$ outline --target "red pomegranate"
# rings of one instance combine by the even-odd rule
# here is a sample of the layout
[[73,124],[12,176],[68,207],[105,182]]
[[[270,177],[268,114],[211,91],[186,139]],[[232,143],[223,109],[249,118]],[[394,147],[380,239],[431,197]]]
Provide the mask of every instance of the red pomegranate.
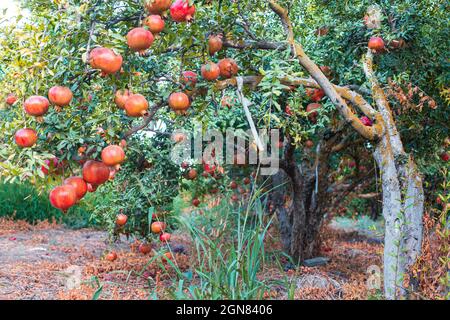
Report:
[[127,37],[127,43],[131,50],[136,51],[143,52],[151,46],[154,40],[154,37],[152,33],[144,28],[140,27],[137,27],[128,32]]
[[117,215],[116,220],[116,224],[119,226],[124,226],[127,222],[128,218],[126,214],[121,213]]
[[101,153],[101,157],[104,164],[108,166],[114,166],[122,163],[125,159],[125,154],[123,150],[120,146],[116,145],[110,145],[103,149]]
[[449,153],[445,152],[441,154],[440,157],[442,161],[447,162],[450,160],[450,156]]
[[48,99],[42,96],[32,96],[25,100],[24,105],[24,109],[27,114],[37,117],[39,117],[43,115],[47,112],[49,107],[49,103]]
[[308,118],[309,118],[311,122],[315,123],[317,122],[317,118],[318,114],[317,110],[321,108],[321,105],[317,103],[312,103],[307,106],[306,111],[309,113]]
[[48,97],[51,103],[55,104],[56,106],[63,107],[69,105],[73,97],[72,91],[67,87],[61,86],[55,86],[51,88],[50,89],[48,93]]
[[150,246],[152,245],[147,242],[144,242],[140,244],[138,248],[139,252],[143,254],[147,254],[151,252],[152,247]]
[[97,161],[93,160],[88,160],[83,166],[82,172],[83,178],[86,182],[91,184],[97,186],[104,183],[109,180],[110,171],[108,167],[102,162]]
[[308,89],[306,90],[306,94],[310,99],[310,100],[314,102],[319,102],[325,95],[325,91],[324,93],[323,89]]
[[198,207],[200,204],[200,200],[198,198],[194,198],[192,201],[192,205],[196,207]]
[[161,221],[156,221],[151,224],[151,231],[156,234],[160,233],[164,231],[166,227],[166,223]]
[[90,53],[89,58],[89,62],[92,68],[101,70],[103,74],[112,74],[118,72],[121,68],[123,60],[121,55],[115,53],[112,49],[102,47],[98,47],[93,49]]
[[26,128],[25,128],[18,130],[15,134],[15,141],[18,146],[22,148],[30,147],[34,145],[37,141],[38,137],[36,131],[32,129]]
[[116,91],[114,101],[117,106],[121,109],[124,109],[125,105],[126,102],[131,95],[132,94],[129,90],[125,89],[126,90],[118,90]]
[[221,50],[223,46],[222,35],[210,35],[208,39],[208,46],[209,54],[212,55],[213,55]]
[[332,75],[332,71],[330,67],[328,66],[320,66],[321,71],[322,71],[327,78],[330,78]]
[[190,104],[190,102],[189,98],[185,93],[181,92],[175,92],[177,93],[173,93],[169,96],[168,103],[171,109],[177,112],[181,111],[181,112],[185,111],[189,108]]
[[184,84],[188,87],[191,88],[195,87],[195,86],[197,82],[197,75],[195,72],[191,71],[185,71],[182,73],[181,82]]
[[201,74],[204,79],[209,81],[213,81],[217,79],[219,77],[220,73],[220,69],[218,65],[213,62],[209,62],[207,63],[201,67]]
[[238,73],[238,69],[239,69],[237,64],[234,59],[229,58],[225,58],[225,59],[220,60],[218,64],[220,71],[220,75],[224,78],[230,78]]
[[139,117],[144,115],[147,111],[149,106],[148,102],[143,95],[139,94],[132,94],[127,100],[124,107],[128,116],[135,117]]
[[74,188],[77,198],[77,200],[81,200],[84,197],[88,190],[87,184],[86,183],[82,177],[75,176],[66,179],[63,184],[66,185],[70,185]]
[[153,14],[160,14],[165,11],[169,9],[172,3],[172,0],[147,0],[145,4],[146,7],[149,12]]
[[164,30],[165,24],[164,20],[162,19],[160,15],[151,15],[147,17],[146,17],[144,21],[143,20],[144,25],[146,25],[151,33],[155,34],[155,35]]
[[112,262],[116,260],[117,258],[118,257],[116,252],[112,251],[113,252],[108,253],[105,257],[106,260]]
[[230,189],[234,190],[238,188],[238,184],[234,181],[231,181],[229,185]]
[[191,169],[191,171],[190,169],[187,176],[189,178],[187,179],[194,180],[196,179],[198,174],[197,175],[197,170],[195,169]]
[[17,96],[15,94],[11,93],[9,94],[8,95],[6,99],[6,103],[9,105],[13,105],[17,100]]
[[183,22],[190,21],[195,13],[195,5],[189,6],[189,1],[187,0],[177,0],[171,5],[170,10],[170,14],[173,20],[177,22]]
[[368,47],[368,48],[374,51],[378,52],[384,49],[385,47],[385,45],[383,39],[380,37],[373,37],[369,40]]
[[65,185],[56,187],[51,191],[49,196],[50,202],[52,206],[65,212],[77,202],[77,194],[75,188],[71,185]]
[[159,236],[161,242],[166,242],[170,241],[171,235],[170,233],[164,233],[160,234],[160,238]]
[[372,126],[373,124],[371,119],[365,116],[361,117],[360,119],[363,125],[368,126]]

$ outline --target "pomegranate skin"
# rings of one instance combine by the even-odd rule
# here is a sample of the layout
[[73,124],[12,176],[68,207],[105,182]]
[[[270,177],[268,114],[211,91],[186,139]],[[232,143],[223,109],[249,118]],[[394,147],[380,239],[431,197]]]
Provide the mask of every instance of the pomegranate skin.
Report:
[[220,69],[218,65],[216,63],[212,62],[209,62],[207,63],[201,67],[201,74],[204,79],[208,81],[213,81],[217,79],[220,75]]
[[226,58],[221,60],[220,60],[218,64],[220,71],[220,75],[225,78],[230,78],[236,75],[237,74],[239,69],[237,64],[234,59]]
[[190,106],[190,102],[189,98],[185,93],[181,92],[176,92],[178,93],[172,93],[169,98],[168,102],[171,109],[175,111],[186,111],[189,107]]
[[77,200],[80,200],[84,197],[88,190],[88,188],[86,183],[82,177],[74,176],[76,177],[72,177],[68,178],[64,181],[64,185],[69,185],[73,187],[75,191],[77,198]]
[[73,93],[72,92],[69,88],[62,86],[55,86],[51,88],[50,89],[48,93],[48,97],[51,103],[57,106],[63,107],[69,105],[73,97]]
[[101,155],[102,160],[105,165],[110,166],[114,166],[122,163],[125,159],[125,153],[121,147],[117,145],[110,145],[103,149]]
[[157,34],[163,31],[165,26],[165,22],[164,21],[161,17],[160,15],[149,15],[144,21],[144,23],[149,29],[153,34]]
[[50,192],[49,197],[50,202],[52,206],[65,212],[77,202],[77,197],[76,192],[74,187],[70,185],[64,185],[56,187]]
[[88,160],[83,166],[82,172],[83,178],[89,184],[97,186],[102,184],[109,180],[110,172],[109,168],[102,162],[97,161],[93,160]]
[[128,32],[127,37],[127,43],[131,50],[136,51],[142,52],[149,48],[152,44],[154,40],[154,37],[152,33],[144,28],[140,27],[136,28],[135,28]]
[[103,74],[112,74],[117,72],[121,69],[123,60],[122,56],[119,54],[117,54],[112,50],[108,48],[99,47],[92,50],[89,55],[89,62],[92,68],[101,70]]
[[27,148],[33,146],[37,141],[38,137],[36,131],[32,129],[26,128],[25,128],[18,130],[15,134],[15,141],[18,146],[22,148]]
[[378,52],[384,49],[385,47],[385,45],[383,39],[380,37],[373,37],[369,40],[368,47],[368,48],[377,52]]
[[38,117],[42,116],[47,113],[50,104],[48,99],[42,96],[31,96],[25,100],[24,105],[24,109],[26,113],[32,116]]
[[192,20],[193,16],[194,15],[196,10],[194,5],[190,6],[188,0],[177,0],[171,5],[170,10],[170,14],[173,20],[177,22],[186,22]]
[[149,106],[148,102],[144,96],[139,94],[132,94],[127,100],[124,107],[126,112],[128,116],[133,117],[139,117],[144,115],[147,111]]

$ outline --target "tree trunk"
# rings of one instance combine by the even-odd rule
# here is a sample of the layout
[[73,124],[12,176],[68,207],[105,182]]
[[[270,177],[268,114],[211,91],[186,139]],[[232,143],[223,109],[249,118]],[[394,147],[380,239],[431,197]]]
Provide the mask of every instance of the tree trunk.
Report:
[[411,157],[403,151],[403,147],[397,135],[394,140],[387,133],[378,144],[374,153],[374,157],[381,171],[383,211],[385,222],[384,272],[384,291],[387,299],[398,299],[406,297],[407,292],[403,285],[404,276],[408,269],[415,261],[420,252],[422,237],[422,225],[423,203],[424,199],[422,185],[422,180]]

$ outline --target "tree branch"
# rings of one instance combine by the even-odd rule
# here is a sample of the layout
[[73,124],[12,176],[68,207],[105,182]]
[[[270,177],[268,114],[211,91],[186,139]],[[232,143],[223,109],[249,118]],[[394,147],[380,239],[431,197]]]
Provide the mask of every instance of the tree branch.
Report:
[[162,108],[166,104],[165,100],[161,100],[161,101],[153,106],[152,107],[149,113],[143,117],[144,120],[142,124],[138,126],[134,127],[133,127],[124,134],[123,139],[127,139],[135,133],[147,127],[153,119],[154,116],[158,110]]

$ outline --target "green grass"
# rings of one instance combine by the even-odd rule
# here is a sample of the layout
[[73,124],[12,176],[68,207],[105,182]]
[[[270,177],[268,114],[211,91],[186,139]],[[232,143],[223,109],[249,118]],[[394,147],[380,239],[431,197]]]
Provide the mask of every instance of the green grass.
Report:
[[48,194],[45,190],[40,192],[32,185],[24,183],[6,183],[0,182],[0,217],[11,217],[18,220],[24,220],[33,224],[40,221],[47,220],[51,221],[54,219],[58,222],[62,223],[72,228],[81,228],[96,225],[90,220],[89,199],[90,194],[78,204],[69,210],[67,214],[64,214],[60,211],[52,207],[48,199]]

